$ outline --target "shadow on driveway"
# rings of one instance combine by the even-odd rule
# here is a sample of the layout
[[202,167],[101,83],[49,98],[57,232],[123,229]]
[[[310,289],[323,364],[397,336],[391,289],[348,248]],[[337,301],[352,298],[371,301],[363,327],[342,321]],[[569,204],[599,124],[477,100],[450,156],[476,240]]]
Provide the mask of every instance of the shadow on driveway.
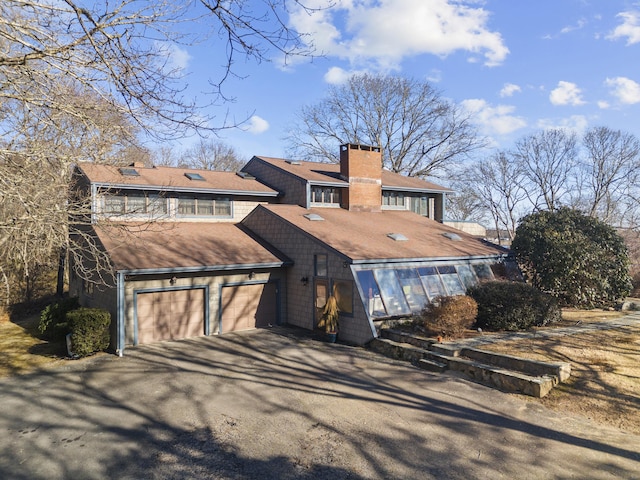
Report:
[[0,477],[16,479],[189,478],[235,479],[496,478],[635,478],[640,470],[639,437],[601,427],[582,419],[555,414],[538,405],[451,376],[430,374],[358,348],[321,343],[281,328],[163,343],[127,349],[126,357],[102,356],[68,364],[52,371],[0,380],[0,447]]

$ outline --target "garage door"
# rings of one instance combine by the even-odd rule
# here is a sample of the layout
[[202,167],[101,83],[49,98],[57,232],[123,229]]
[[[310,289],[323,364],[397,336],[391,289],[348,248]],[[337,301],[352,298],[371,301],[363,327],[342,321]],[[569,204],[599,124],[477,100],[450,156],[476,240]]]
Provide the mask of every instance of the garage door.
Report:
[[204,335],[205,313],[205,289],[187,289],[145,293],[137,293],[138,344],[160,341],[185,338]]
[[277,304],[276,300],[277,290],[274,283],[265,284],[230,286],[222,288],[222,312],[221,333],[265,327],[276,324],[277,318]]

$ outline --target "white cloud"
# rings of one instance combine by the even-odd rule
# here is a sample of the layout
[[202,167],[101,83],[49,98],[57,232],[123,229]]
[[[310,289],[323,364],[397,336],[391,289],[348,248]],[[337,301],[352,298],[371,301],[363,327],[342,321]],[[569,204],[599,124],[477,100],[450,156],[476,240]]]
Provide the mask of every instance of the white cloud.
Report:
[[492,134],[505,135],[513,132],[526,126],[526,121],[521,117],[512,115],[516,107],[505,105],[490,106],[485,100],[479,99],[468,99],[461,102],[462,107],[474,116],[474,120],[478,123],[485,134]]
[[356,64],[376,62],[378,69],[396,70],[401,61],[408,56],[426,54],[445,56],[461,50],[474,56],[483,55],[485,65],[494,66],[503,62],[509,52],[500,33],[488,29],[489,12],[481,7],[471,6],[474,2],[445,0],[335,0],[332,7],[316,11],[297,9],[291,16],[292,25],[299,31],[309,33],[318,51],[327,55],[347,59]]
[[192,57],[191,56],[186,49],[181,48],[174,44],[170,44],[157,42],[156,45],[160,53],[161,53],[167,57],[167,66],[172,70],[184,71],[187,68]]
[[586,116],[578,115],[574,115],[569,117],[558,120],[542,119],[537,122],[537,127],[541,129],[565,129],[573,131],[579,135],[585,132],[589,125],[589,121]]
[[626,38],[628,46],[640,42],[640,12],[636,11],[626,11],[618,14],[617,17],[622,18],[622,23],[615,28],[606,38],[612,40],[617,40],[622,38]]
[[264,119],[254,114],[249,120],[247,126],[244,130],[254,134],[260,134],[268,130],[270,126],[268,122]]
[[331,67],[324,76],[325,82],[331,84],[342,84],[346,82],[350,78],[351,74],[343,69],[339,67]]
[[569,25],[561,29],[560,33],[563,34],[567,34],[574,31],[579,30],[583,28],[587,25],[587,21],[584,19],[579,19],[575,25]]
[[442,80],[442,71],[438,69],[433,69],[427,74],[426,79],[427,81],[433,83],[440,83]]
[[617,77],[615,78],[607,78],[605,81],[605,85],[611,87],[611,94],[618,99],[619,102],[623,104],[633,104],[640,103],[640,84],[626,77]]
[[563,81],[559,81],[557,87],[551,91],[549,98],[553,105],[568,105],[577,106],[582,105],[585,103],[582,97],[582,91],[575,83]]
[[352,76],[357,74],[366,73],[366,71],[362,70],[351,70],[347,71],[339,67],[332,67],[324,74],[324,82],[334,85],[338,85],[346,83]]
[[509,97],[513,96],[514,93],[521,92],[521,87],[515,84],[509,83],[505,83],[499,94],[502,97]]
[[601,100],[597,102],[598,107],[601,109],[609,109],[611,105],[610,104],[609,102],[602,100]]

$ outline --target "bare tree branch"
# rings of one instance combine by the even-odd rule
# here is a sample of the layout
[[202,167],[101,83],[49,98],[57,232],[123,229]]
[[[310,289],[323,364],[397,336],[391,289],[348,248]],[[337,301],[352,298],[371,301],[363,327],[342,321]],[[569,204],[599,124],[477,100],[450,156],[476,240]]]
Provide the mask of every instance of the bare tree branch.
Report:
[[322,161],[337,162],[335,145],[349,143],[376,145],[381,147],[384,166],[394,172],[421,177],[441,173],[455,162],[464,159],[471,153],[484,146],[484,140],[478,136],[469,116],[465,114],[455,105],[447,101],[428,83],[399,77],[363,74],[352,76],[345,85],[330,88],[326,98],[315,105],[303,107],[298,116],[299,123],[294,128],[288,139],[291,145],[291,154]]

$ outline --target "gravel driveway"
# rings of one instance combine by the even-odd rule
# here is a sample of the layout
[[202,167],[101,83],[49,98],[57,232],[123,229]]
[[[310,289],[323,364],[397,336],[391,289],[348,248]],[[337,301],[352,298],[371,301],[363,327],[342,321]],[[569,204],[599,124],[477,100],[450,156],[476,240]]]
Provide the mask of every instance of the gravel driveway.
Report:
[[640,478],[640,437],[590,424],[588,420],[554,413],[523,398],[507,395],[450,375],[430,374],[357,348],[322,343],[279,328],[129,348],[123,358],[102,355],[35,374],[0,380],[0,478],[13,479],[379,479],[477,479]]

